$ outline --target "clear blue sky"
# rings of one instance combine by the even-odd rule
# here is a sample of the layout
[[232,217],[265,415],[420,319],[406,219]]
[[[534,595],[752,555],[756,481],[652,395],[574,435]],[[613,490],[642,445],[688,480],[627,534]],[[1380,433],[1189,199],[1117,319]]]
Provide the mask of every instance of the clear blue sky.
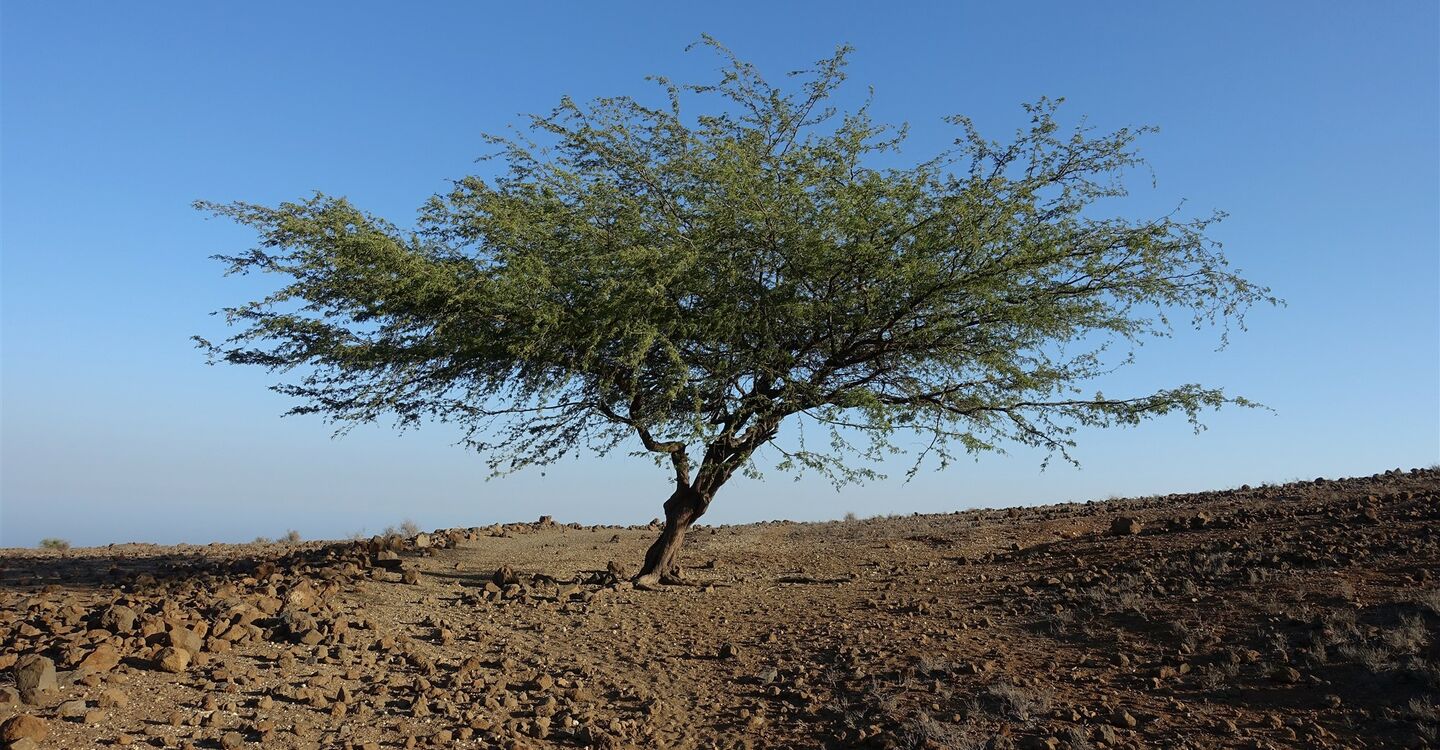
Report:
[[1183,335],[1141,349],[1138,364],[1105,388],[1107,394],[1194,381],[1225,386],[1275,409],[1219,413],[1197,437],[1180,418],[1080,437],[1080,470],[1022,451],[837,493],[819,479],[736,482],[722,491],[706,520],[809,519],[1158,493],[1425,466],[1440,461],[1440,23],[1433,0],[1387,2],[1025,3],[720,3],[701,10],[686,3],[4,3],[0,115],[0,241],[3,245],[3,422],[0,546],[28,546],[49,535],[77,542],[246,540],[295,528],[307,537],[336,537],[412,518],[423,526],[473,525],[552,514],[563,521],[639,522],[659,514],[667,476],[642,458],[584,459],[487,483],[483,464],[442,427],[400,435],[376,426],[335,441],[322,421],[278,417],[288,407],[263,372],[207,366],[187,337],[224,334],[210,310],[247,299],[262,287],[222,276],[209,254],[249,248],[250,234],[188,208],[194,199],[276,202],[325,190],[402,224],[449,179],[482,169],[480,135],[552,106],[560,95],[649,94],[646,73],[701,80],[714,73],[714,58],[681,50],[707,31],[775,77],[853,43],[852,83],[874,85],[876,115],[912,124],[909,154],[921,159],[953,136],[939,118],[962,112],[999,137],[1020,123],[1019,104],[1044,95],[1067,97],[1066,111],[1102,127],[1151,123],[1163,129],[1142,144],[1159,184],[1136,183],[1138,209],[1219,208],[1232,214],[1215,232],[1236,264],[1288,300],[1288,308],[1255,310],[1248,332],[1218,353],[1214,334]]

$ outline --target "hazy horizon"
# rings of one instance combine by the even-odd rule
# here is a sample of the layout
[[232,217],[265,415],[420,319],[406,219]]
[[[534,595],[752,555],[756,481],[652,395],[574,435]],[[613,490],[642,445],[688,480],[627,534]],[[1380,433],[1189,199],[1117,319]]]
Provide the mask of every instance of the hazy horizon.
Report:
[[[641,526],[664,517],[657,508],[653,516],[647,517],[643,514],[623,520],[606,520],[587,516],[588,520],[558,516],[542,511],[535,515],[506,518],[487,513],[477,513],[453,523],[440,519],[436,523],[424,524],[406,516],[369,526],[359,526],[342,533],[323,533],[309,536],[293,526],[276,527],[273,533],[221,530],[222,537],[202,538],[181,532],[152,538],[112,539],[89,541],[52,534],[37,538],[33,544],[0,544],[0,549],[23,549],[40,547],[39,542],[47,538],[59,538],[76,548],[116,545],[203,546],[211,544],[284,543],[286,534],[292,530],[300,534],[300,542],[321,542],[370,537],[400,530],[410,523],[423,532],[456,528],[483,528],[495,524],[530,523],[547,514],[557,524],[579,523],[583,526]],[[857,521],[890,516],[937,515],[971,510],[1087,503],[1118,499],[1125,499],[1231,490],[1246,486],[1254,488],[1320,479],[1335,480],[1372,477],[1397,468],[1406,473],[1413,469],[1434,468],[1430,466],[1386,467],[1373,472],[1341,476],[1294,477],[1244,482],[1223,486],[1186,488],[1118,495],[1024,500],[1012,503],[976,501],[952,508],[936,507],[919,510],[884,509],[864,514],[836,509],[834,513],[819,512],[812,517],[796,517],[784,515],[750,517],[739,520],[720,520],[722,514],[708,513],[695,524],[696,528],[735,526],[781,521],[801,523],[820,523],[845,520],[852,514]],[[340,528],[333,524],[321,524],[319,528]],[[248,523],[244,529],[263,528]]]
[[850,100],[874,86],[874,116],[912,127],[904,159],[923,159],[956,135],[940,118],[966,113],[989,138],[1006,138],[1025,120],[1021,103],[1063,95],[1062,121],[1086,118],[1100,130],[1154,123],[1162,129],[1139,143],[1156,176],[1136,175],[1121,214],[1228,211],[1213,233],[1243,273],[1287,300],[1288,307],[1257,309],[1219,352],[1217,332],[1186,329],[1140,348],[1136,364],[1095,386],[1115,395],[1196,381],[1265,403],[1271,410],[1232,409],[1202,416],[1208,428],[1196,435],[1182,417],[1076,436],[1081,470],[1025,449],[903,479],[908,462],[886,463],[889,480],[837,492],[820,477],[737,479],[721,490],[703,524],[822,519],[1165,494],[1427,467],[1440,461],[1440,5],[1419,2],[1369,6],[1332,3],[992,7],[941,3],[881,11],[862,4],[729,5],[724,8],[566,6],[558,18],[537,7],[336,5],[133,6],[57,3],[0,6],[0,547],[29,547],[50,536],[89,546],[115,542],[243,542],[296,530],[306,539],[340,538],[412,520],[424,529],[554,517],[562,522],[633,524],[659,517],[670,479],[646,457],[585,457],[495,480],[444,424],[401,434],[377,424],[336,440],[320,419],[279,417],[292,403],[265,388],[278,379],[250,369],[207,366],[189,336],[224,337],[224,322],[208,314],[270,288],[268,279],[226,278],[210,254],[244,251],[255,236],[190,208],[195,199],[276,203],[324,190],[404,226],[425,199],[462,175],[494,173],[480,135],[552,107],[561,96],[656,95],[649,73],[691,82],[715,77],[715,58],[683,49],[703,32],[718,38],[775,80],[851,43]]

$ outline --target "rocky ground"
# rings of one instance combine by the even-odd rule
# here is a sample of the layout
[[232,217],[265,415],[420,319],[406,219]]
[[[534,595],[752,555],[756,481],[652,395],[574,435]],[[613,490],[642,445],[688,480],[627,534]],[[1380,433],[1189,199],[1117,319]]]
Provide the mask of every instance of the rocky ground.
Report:
[[1440,744],[1440,472],[1434,469],[1196,494],[814,524],[774,523],[692,531],[685,555],[695,586],[634,591],[625,575],[655,535],[654,528],[587,527],[541,522],[334,543],[0,551],[0,737],[12,748],[125,746],[232,748],[828,748],[1423,747]]

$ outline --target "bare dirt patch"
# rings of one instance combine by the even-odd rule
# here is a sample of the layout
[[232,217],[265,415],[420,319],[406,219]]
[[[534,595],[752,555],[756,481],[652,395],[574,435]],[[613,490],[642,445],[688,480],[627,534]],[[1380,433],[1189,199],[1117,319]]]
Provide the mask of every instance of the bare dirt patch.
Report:
[[626,577],[657,533],[650,527],[582,527],[549,521],[338,543],[0,551],[0,730],[13,747],[166,747],[761,748],[1418,747],[1436,743],[1440,717],[1440,471],[1416,470],[1361,478],[1093,503],[811,524],[777,523],[692,530],[683,562],[694,585],[635,591]]

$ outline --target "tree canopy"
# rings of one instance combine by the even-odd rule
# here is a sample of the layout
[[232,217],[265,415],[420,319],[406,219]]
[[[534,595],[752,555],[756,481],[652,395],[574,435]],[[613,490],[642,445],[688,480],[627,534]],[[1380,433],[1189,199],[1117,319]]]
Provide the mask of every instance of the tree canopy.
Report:
[[[681,535],[733,472],[749,468],[760,446],[775,446],[781,468],[811,469],[839,483],[874,477],[873,462],[917,433],[941,466],[960,453],[993,450],[1013,441],[1065,454],[1077,426],[1132,425],[1148,417],[1246,402],[1214,388],[1188,383],[1116,398],[1082,390],[1130,358],[1107,353],[1169,332],[1177,314],[1198,326],[1242,324],[1247,307],[1274,297],[1232,270],[1208,230],[1222,215],[1105,216],[1103,200],[1124,196],[1124,176],[1142,163],[1135,144],[1149,127],[1104,133],[1058,123],[1058,100],[1026,105],[1030,123],[1005,142],[985,139],[965,116],[946,118],[957,131],[952,147],[907,167],[884,166],[901,159],[906,130],[872,121],[868,102],[846,111],[834,104],[850,50],[845,47],[778,86],[708,36],[701,43],[724,60],[718,82],[687,86],[659,76],[657,104],[622,95],[580,104],[568,98],[515,131],[489,136],[495,174],[462,178],[423,205],[413,229],[403,230],[338,198],[321,195],[272,207],[243,203],[196,205],[256,229],[261,244],[247,253],[222,257],[233,273],[273,273],[285,281],[272,295],[223,311],[238,332],[220,343],[199,340],[215,360],[291,372],[276,388],[298,400],[292,413],[323,415],[343,425],[393,418],[402,428],[434,420],[456,423],[498,473],[637,444],[674,473],[677,488],[666,517]],[[646,571],[673,572],[673,550]],[[774,441],[789,424],[809,439]]]

